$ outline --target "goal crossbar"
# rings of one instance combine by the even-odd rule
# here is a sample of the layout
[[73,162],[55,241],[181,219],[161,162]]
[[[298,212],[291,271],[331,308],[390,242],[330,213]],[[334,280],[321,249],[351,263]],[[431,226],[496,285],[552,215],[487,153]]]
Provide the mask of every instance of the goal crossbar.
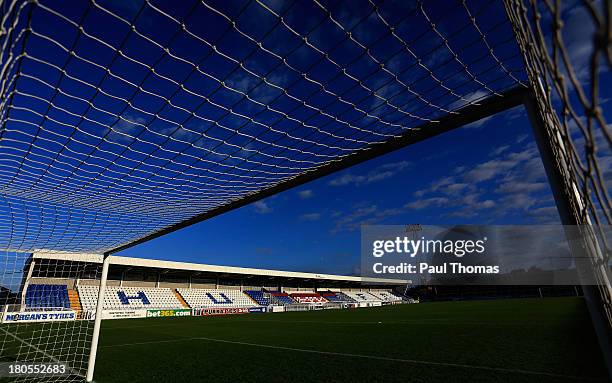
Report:
[[284,191],[380,156],[425,140],[518,106],[524,105],[528,92],[526,87],[518,86],[507,91],[498,96],[492,96],[477,103],[466,106],[460,109],[456,113],[447,115],[435,122],[425,123],[385,142],[373,145],[366,149],[320,167],[272,187],[258,191],[237,201],[232,202],[191,218],[110,250],[105,254],[113,254],[184,228]]

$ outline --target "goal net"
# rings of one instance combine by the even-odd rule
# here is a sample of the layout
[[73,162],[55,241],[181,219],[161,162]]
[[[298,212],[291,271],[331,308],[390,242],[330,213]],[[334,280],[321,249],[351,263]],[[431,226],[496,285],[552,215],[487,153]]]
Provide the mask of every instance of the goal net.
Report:
[[[57,254],[25,253],[4,250],[0,255],[0,306],[2,310],[0,314],[0,363],[10,363],[11,367],[6,366],[2,369],[4,378],[13,376],[13,381],[84,381],[87,373],[94,324],[92,320],[94,313],[84,310],[78,298],[77,287],[79,279],[100,280],[100,262],[97,256],[90,256],[87,262],[73,262],[74,255]],[[28,366],[39,366],[35,368],[49,368],[49,372],[32,375],[26,374]]]
[[[523,103],[523,95],[530,94],[535,100],[562,175],[564,190],[577,225],[610,223],[609,203],[600,155],[609,149],[610,139],[600,101],[599,70],[610,62],[609,11],[603,3],[578,2],[570,7],[585,11],[594,34],[591,70],[580,80],[565,62],[557,22],[567,12],[550,2],[477,0],[448,2],[442,7],[434,2],[384,2],[373,0],[354,2],[244,0],[228,2],[196,1],[102,1],[0,0],[0,269],[2,312],[15,314],[54,312],[75,313],[75,319],[37,322],[3,321],[1,325],[0,361],[60,361],[69,364],[71,379],[82,380],[95,330],[91,315],[81,315],[73,289],[81,278],[101,280],[101,263],[79,262],[71,254],[109,254],[343,168]],[[601,273],[600,302],[610,317],[610,286]],[[608,245],[599,241],[597,264],[604,268],[609,259]],[[47,264],[37,262],[36,253],[57,253],[59,258]]]
[[612,10],[610,2],[575,1],[563,5],[559,2],[506,0],[505,5],[514,28],[518,43],[525,57],[526,69],[529,75],[534,111],[544,127],[545,138],[551,149],[555,168],[560,176],[560,186],[566,207],[564,220],[566,225],[580,225],[584,228],[585,246],[592,263],[590,270],[597,282],[595,287],[587,287],[587,298],[594,301],[607,329],[608,343],[612,332],[612,319],[611,250],[605,230],[612,222],[609,192],[610,187],[609,178],[612,140],[605,110],[611,111],[609,104],[612,86],[612,27],[610,16]]

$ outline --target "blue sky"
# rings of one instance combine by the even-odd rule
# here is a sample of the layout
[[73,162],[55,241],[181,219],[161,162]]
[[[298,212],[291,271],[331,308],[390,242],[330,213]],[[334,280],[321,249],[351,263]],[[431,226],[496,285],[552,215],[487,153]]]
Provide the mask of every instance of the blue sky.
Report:
[[360,237],[359,224],[530,224],[559,222],[552,197],[524,109],[518,107],[503,113],[317,180],[122,252],[121,255],[227,265],[350,274],[358,273]]
[[[67,3],[48,1],[18,4],[3,24],[11,33],[7,38],[6,103],[0,115],[5,117],[0,148],[0,216],[11,217],[4,247],[25,251],[33,249],[103,252],[281,182],[436,119],[467,104],[507,90],[525,79],[521,58],[502,6],[491,1],[455,2],[446,9],[422,2],[357,2],[157,1],[108,1]],[[387,165],[386,172],[403,170]]]
[[[0,247],[26,252],[43,249],[79,252],[104,252],[279,183],[438,118],[469,104],[526,83],[525,66],[501,2],[486,0],[435,2],[384,1],[319,2],[237,1],[105,1],[68,3],[45,0],[16,6],[2,23],[7,31],[3,54],[8,59],[2,82],[8,98],[0,107]],[[518,108],[267,199],[125,252],[129,255],[222,264],[352,274],[358,261],[359,226],[364,223],[425,224],[484,223],[509,224],[556,222],[557,216],[523,109]],[[588,85],[592,30],[588,13],[571,5],[564,11],[564,39],[580,81]],[[608,121],[611,83],[609,67],[602,59],[601,100]],[[603,173],[610,179],[612,156],[605,143],[598,149]],[[585,145],[574,119],[569,126],[580,151]]]

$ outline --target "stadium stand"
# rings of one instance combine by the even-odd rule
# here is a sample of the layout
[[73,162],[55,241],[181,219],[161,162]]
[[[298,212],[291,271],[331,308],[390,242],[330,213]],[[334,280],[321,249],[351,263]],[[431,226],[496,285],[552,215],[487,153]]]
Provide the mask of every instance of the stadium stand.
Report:
[[271,299],[273,304],[282,305],[291,305],[297,303],[286,293],[276,292],[272,292],[271,295]]
[[392,293],[388,291],[369,291],[370,294],[384,302],[397,302],[402,301],[402,298],[397,296]]
[[345,292],[343,293],[354,300],[359,303],[366,303],[381,302],[381,299],[378,298],[367,292]]
[[[107,286],[104,298],[104,309],[118,309],[127,308],[132,309],[137,308],[160,309],[180,309],[184,307],[174,294],[172,289],[168,288],[123,287],[111,286]],[[82,305],[85,310],[95,310],[98,293],[98,286],[78,286],[78,292],[81,297],[81,301]]]
[[329,301],[331,302],[340,303],[353,303],[356,301],[341,292],[326,291],[324,292],[319,292],[319,294]]
[[302,293],[293,293],[289,295],[296,301],[300,303],[314,304],[317,303],[326,303],[329,301],[320,295],[320,294],[312,292],[306,292]]
[[268,306],[270,303],[270,299],[265,296],[266,293],[264,291],[256,290],[246,290],[243,292],[252,298],[252,299],[260,305],[264,306]]
[[319,294],[330,302],[335,302],[339,303],[344,301],[339,297],[336,294],[336,293],[330,291],[327,291],[323,292],[319,292]]
[[68,292],[67,285],[65,285],[32,284],[28,286],[25,297],[26,307],[35,308],[71,308]]
[[183,297],[177,290],[173,290],[174,295],[176,296],[178,300],[184,308],[190,308],[189,304],[185,301]]
[[180,288],[177,290],[190,307],[194,308],[217,307],[254,307],[258,305],[247,295],[241,291],[237,290],[196,289]]
[[355,300],[344,293],[342,292],[336,292],[336,294],[340,299],[344,299],[347,302],[351,303],[355,303],[357,301]]
[[70,305],[70,308],[78,312],[82,311],[82,307],[80,301],[80,299],[77,291],[70,289],[72,290],[68,290],[68,297]]

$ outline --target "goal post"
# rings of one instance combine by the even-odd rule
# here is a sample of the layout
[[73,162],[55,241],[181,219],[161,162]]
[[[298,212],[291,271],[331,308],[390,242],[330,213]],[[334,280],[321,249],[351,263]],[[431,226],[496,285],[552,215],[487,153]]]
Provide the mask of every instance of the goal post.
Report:
[[107,279],[110,261],[110,256],[105,254],[103,261],[97,302],[91,344],[87,368],[86,381],[89,382],[93,381],[95,365],[96,361],[99,337],[101,326],[103,307],[104,309],[104,298],[106,289]]
[[[579,275],[587,276],[588,281],[582,284],[583,294],[605,359],[612,376],[612,314],[611,307],[612,287],[610,280],[608,261],[605,248],[602,242],[606,240],[605,236],[599,237],[587,214],[582,222],[578,218],[577,212],[584,210],[585,206],[577,186],[567,169],[559,159],[567,159],[561,157],[561,153],[567,153],[567,148],[562,143],[558,143],[560,150],[555,154],[554,140],[549,135],[555,133],[551,126],[550,120],[541,118],[536,100],[532,94],[525,99],[525,104],[547,176],[556,204],[557,210],[561,219],[561,224],[568,227],[567,238],[571,253],[577,257],[588,256],[589,260],[577,259],[576,266]],[[577,240],[576,233],[580,233],[581,238]]]
[[[609,193],[604,176],[603,153],[610,148],[610,133],[601,105],[600,87],[604,74],[612,69],[612,37],[609,32],[610,2],[578,1],[571,10],[565,2],[542,2],[535,0],[503,0],[523,57],[530,84],[524,102],[563,226],[573,226],[571,237],[580,232],[580,239],[568,238],[573,255],[587,257],[576,262],[580,273],[588,276],[589,282],[583,285],[585,299],[611,378],[612,374],[612,316],[611,251],[609,233],[604,227],[612,223]],[[584,23],[580,27],[589,38],[581,43],[587,46],[584,63],[577,63],[566,43],[564,31],[565,19],[572,12],[575,18],[581,12]]]
[[[248,1],[239,7],[230,2],[221,6],[202,1],[181,7],[145,0],[132,7],[118,7],[115,2],[0,1],[0,307],[0,356],[6,360],[62,362],[68,364],[70,381],[93,380],[105,291],[111,254],[319,178],[520,105],[526,106],[563,224],[585,226],[584,242],[597,284],[585,287],[588,305],[607,359],[611,362],[612,292],[609,275],[610,247],[599,228],[612,222],[611,206],[599,148],[611,142],[606,116],[602,111],[600,69],[612,66],[610,3],[579,0],[572,5],[584,13],[591,46],[587,67],[575,68],[563,37],[563,21],[568,15],[562,1],[522,0],[452,2],[441,8],[424,1],[398,2],[365,1],[360,8],[349,2],[286,2]],[[94,319],[71,300],[81,281],[100,285]],[[55,253],[55,259],[35,258],[40,251]],[[261,19],[257,30],[243,20]],[[220,26],[208,30],[200,25]]]

